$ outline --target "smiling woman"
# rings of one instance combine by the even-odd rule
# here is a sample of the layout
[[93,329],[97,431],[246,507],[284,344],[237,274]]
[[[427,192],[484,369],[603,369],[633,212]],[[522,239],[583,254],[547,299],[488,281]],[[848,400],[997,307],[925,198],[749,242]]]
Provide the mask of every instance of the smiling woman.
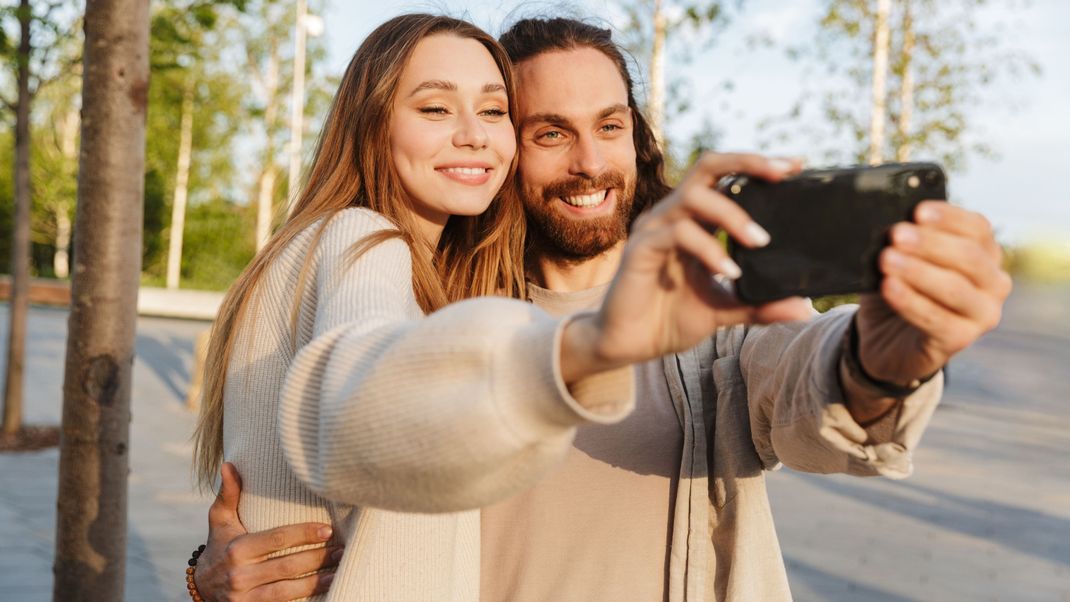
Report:
[[[212,333],[197,440],[197,470],[202,484],[210,488],[223,460],[234,463],[246,487],[238,505],[242,523],[253,533],[295,523],[316,522],[334,525],[332,545],[347,544],[331,591],[342,599],[412,599],[431,591],[450,599],[478,598],[478,508],[527,487],[559,459],[578,423],[618,420],[629,411],[631,374],[586,361],[563,378],[560,362],[588,345],[560,345],[568,320],[553,319],[528,303],[490,295],[524,298],[522,208],[511,187],[516,151],[513,83],[509,59],[493,38],[465,21],[427,15],[407,15],[390,20],[367,37],[347,68],[326,121],[306,184],[291,215],[227,293]],[[574,395],[568,389],[591,377],[603,384]],[[201,560],[221,557],[210,540]],[[235,592],[202,591],[208,599],[224,598]],[[195,571],[190,580],[206,591],[216,584],[199,582]]]

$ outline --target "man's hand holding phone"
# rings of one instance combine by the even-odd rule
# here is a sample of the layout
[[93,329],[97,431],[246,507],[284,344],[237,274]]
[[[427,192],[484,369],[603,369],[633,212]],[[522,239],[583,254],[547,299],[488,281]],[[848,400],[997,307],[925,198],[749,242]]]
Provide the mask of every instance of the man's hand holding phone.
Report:
[[905,385],[932,374],[944,366],[949,359],[999,324],[1003,304],[1012,289],[1011,278],[1002,268],[1002,253],[989,222],[981,214],[943,202],[927,201],[917,205],[914,223],[899,223],[892,228],[890,245],[880,253],[879,264],[884,277],[878,294],[863,295],[857,318],[860,360],[865,371],[876,379]]

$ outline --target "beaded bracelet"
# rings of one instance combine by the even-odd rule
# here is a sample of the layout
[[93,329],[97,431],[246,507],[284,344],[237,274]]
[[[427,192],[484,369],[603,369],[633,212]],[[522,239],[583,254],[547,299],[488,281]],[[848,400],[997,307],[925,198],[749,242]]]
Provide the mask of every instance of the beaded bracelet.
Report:
[[188,561],[188,566],[186,570],[186,580],[188,592],[193,602],[205,602],[203,598],[198,591],[194,579],[196,565],[199,557],[206,547],[206,544],[201,544],[197,549],[193,551],[191,557]]

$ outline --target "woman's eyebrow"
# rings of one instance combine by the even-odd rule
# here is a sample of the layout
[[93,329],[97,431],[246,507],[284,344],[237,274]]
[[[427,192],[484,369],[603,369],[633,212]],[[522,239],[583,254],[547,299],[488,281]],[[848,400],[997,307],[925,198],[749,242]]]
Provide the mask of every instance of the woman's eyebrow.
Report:
[[[410,96],[414,95],[419,92],[426,90],[456,91],[458,87],[456,83],[444,80],[427,80],[415,87]],[[506,92],[506,87],[502,84],[497,82],[484,84],[481,91],[484,93]]]

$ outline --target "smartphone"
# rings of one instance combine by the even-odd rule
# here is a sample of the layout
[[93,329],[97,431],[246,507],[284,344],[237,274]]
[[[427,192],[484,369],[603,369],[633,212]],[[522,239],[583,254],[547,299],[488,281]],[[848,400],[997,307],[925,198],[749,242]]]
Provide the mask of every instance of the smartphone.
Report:
[[718,190],[741,206],[757,222],[770,233],[771,241],[765,248],[749,249],[728,239],[729,254],[742,270],[742,276],[734,283],[737,296],[747,304],[758,304],[792,296],[814,297],[828,295],[876,291],[882,279],[877,261],[880,251],[887,245],[890,227],[897,222],[912,221],[915,208],[922,200],[946,200],[946,177],[941,167],[934,163],[917,162],[807,170],[776,183],[744,175],[727,176],[717,183]]

